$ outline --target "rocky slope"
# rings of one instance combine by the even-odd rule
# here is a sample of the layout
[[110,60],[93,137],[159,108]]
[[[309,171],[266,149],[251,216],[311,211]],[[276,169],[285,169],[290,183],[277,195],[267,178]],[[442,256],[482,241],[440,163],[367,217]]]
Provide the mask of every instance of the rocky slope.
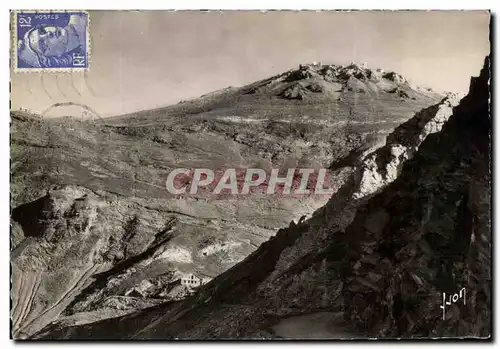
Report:
[[[14,338],[26,338],[41,330],[51,322],[57,321],[57,326],[79,325],[118,316],[184,298],[193,292],[192,288],[177,284],[180,278],[193,273],[207,281],[236,264],[292,220],[312,213],[328,201],[325,197],[294,198],[275,196],[251,196],[234,200],[217,200],[201,196],[172,197],[165,189],[165,178],[171,170],[178,167],[238,168],[257,167],[265,169],[280,167],[328,167],[332,188],[339,189],[346,180],[359,180],[373,190],[369,177],[361,174],[374,171],[373,164],[366,160],[367,171],[358,170],[365,156],[384,143],[387,134],[418,111],[442,100],[442,95],[414,87],[398,74],[366,69],[357,66],[305,65],[280,75],[240,88],[230,88],[167,108],[91,122],[72,119],[43,119],[21,113],[12,113],[11,138],[11,201],[12,321]],[[419,132],[424,136],[440,127],[441,117],[435,117],[437,110],[432,109],[426,114],[419,114],[415,127],[437,124]],[[396,167],[416,150],[410,146],[404,155],[397,153]],[[381,182],[390,182],[394,172],[392,168]],[[446,99],[437,108],[446,108]],[[281,232],[272,241],[281,241]]]
[[[256,338],[286,336],[291,323],[300,324],[302,331],[319,329],[315,322],[328,320],[325,331],[345,337],[488,337],[491,332],[491,291],[490,152],[491,122],[489,110],[489,60],[486,61],[480,77],[472,79],[469,94],[456,106],[457,101],[451,96],[420,112],[389,135],[384,145],[363,151],[350,158],[351,171],[345,183],[320,210],[305,222],[284,228],[245,259],[198,290],[196,294],[181,301],[163,303],[132,314],[78,326],[54,323],[36,334],[32,338],[131,338],[135,339],[168,338]],[[452,294],[466,287],[466,304],[451,304],[443,320],[442,293]],[[287,98],[303,93],[302,99],[309,95],[299,87],[293,87]],[[284,317],[299,316],[295,321],[288,321]]]
[[[479,77],[472,80],[469,93],[455,110],[453,115],[440,133],[427,138],[414,160],[405,165],[404,172],[389,189],[373,198],[359,212],[345,234],[347,251],[344,263],[342,295],[346,318],[357,327],[379,336],[486,337],[491,336],[491,218],[490,214],[491,186],[490,160],[491,124],[489,105],[489,60],[487,59]],[[440,308],[443,304],[442,293],[452,295],[466,289],[465,301],[450,305],[444,315]]]

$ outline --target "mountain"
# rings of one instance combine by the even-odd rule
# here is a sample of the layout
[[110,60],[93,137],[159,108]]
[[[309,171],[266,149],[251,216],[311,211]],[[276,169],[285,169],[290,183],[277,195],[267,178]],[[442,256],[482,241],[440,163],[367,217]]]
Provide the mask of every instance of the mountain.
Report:
[[[303,243],[306,249],[294,252],[294,243],[311,225],[321,225],[323,212],[336,200],[341,199],[352,181],[359,181],[360,194],[371,194],[395,179],[403,162],[410,158],[427,135],[440,129],[453,103],[453,98],[413,86],[400,74],[369,69],[355,65],[343,66],[312,64],[239,88],[229,88],[169,107],[105,119],[83,120],[73,117],[51,119],[19,112],[11,112],[11,207],[12,322],[14,338],[27,338],[48,328],[87,324],[130,314],[124,319],[155,316],[157,309],[182,308],[196,299],[214,306],[220,303],[211,288],[232,289],[218,294],[224,297],[247,297],[274,269],[274,261],[286,269],[313,246],[323,243],[324,232]],[[273,168],[328,168],[329,185],[337,192],[332,198],[314,195],[300,197],[261,195],[222,199],[203,192],[199,195],[174,196],[165,189],[165,179],[176,168],[244,169],[256,166],[269,172]],[[193,274],[206,282],[234,266],[229,273],[196,290],[178,281]],[[242,284],[232,280],[242,267],[251,279]],[[291,261],[279,259],[284,245],[290,246]],[[381,179],[377,178],[378,166],[388,169]],[[305,216],[312,217],[305,223],[289,223]],[[394,148],[382,147],[387,142],[400,144]],[[419,134],[402,141],[407,132]],[[404,128],[395,127],[410,119]],[[281,310],[274,314],[279,317],[287,312]],[[248,256],[243,264],[235,265]],[[150,336],[169,336],[164,333]]]
[[[290,338],[302,334],[300,338],[403,337],[489,337],[491,333],[491,188],[490,155],[491,132],[489,71],[490,65],[488,57],[479,77],[472,79],[469,94],[458,103],[451,98],[424,110],[392,132],[383,146],[363,158],[345,185],[310,219],[300,224],[281,229],[247,258],[199,289],[196,294],[178,302],[168,302],[120,317],[77,326],[52,324],[34,338],[117,338],[126,339],[195,338]],[[453,301],[443,310],[443,292],[446,300],[456,294],[459,301]],[[370,190],[364,190],[367,178],[372,178]],[[348,212],[351,218],[338,220]],[[397,165],[406,158],[403,166]]]

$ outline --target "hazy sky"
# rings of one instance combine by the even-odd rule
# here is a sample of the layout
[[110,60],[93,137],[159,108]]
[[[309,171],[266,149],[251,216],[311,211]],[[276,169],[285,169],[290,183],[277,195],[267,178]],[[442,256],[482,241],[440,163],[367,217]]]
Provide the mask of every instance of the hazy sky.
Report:
[[168,105],[228,86],[240,86],[291,69],[301,63],[316,61],[335,64],[347,64],[352,61],[367,62],[369,67],[397,71],[416,83],[442,90],[461,92],[467,91],[470,76],[478,74],[484,58],[489,52],[489,13],[465,11],[403,12],[320,12],[274,11],[265,13],[245,11],[236,12],[92,11],[90,28],[92,45],[91,67],[86,77],[82,73],[12,74],[12,108],[26,107],[39,112],[55,103],[68,101],[82,103],[94,109],[103,116],[113,115]]

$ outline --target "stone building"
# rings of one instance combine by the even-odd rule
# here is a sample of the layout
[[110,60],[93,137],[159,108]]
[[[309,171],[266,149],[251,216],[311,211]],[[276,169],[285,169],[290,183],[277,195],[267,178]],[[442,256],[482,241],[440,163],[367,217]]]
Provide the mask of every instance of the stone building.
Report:
[[187,275],[181,278],[181,285],[183,285],[191,287],[197,287],[203,284],[203,279],[193,274],[187,274]]

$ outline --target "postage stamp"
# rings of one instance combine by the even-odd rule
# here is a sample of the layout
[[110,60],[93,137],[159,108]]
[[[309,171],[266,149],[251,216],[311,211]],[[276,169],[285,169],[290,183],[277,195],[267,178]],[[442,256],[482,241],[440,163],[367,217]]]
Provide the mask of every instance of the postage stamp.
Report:
[[89,14],[85,11],[15,11],[12,16],[12,27],[14,36],[13,41],[13,67],[15,72],[50,71],[75,71],[89,69],[90,47],[89,24]]

